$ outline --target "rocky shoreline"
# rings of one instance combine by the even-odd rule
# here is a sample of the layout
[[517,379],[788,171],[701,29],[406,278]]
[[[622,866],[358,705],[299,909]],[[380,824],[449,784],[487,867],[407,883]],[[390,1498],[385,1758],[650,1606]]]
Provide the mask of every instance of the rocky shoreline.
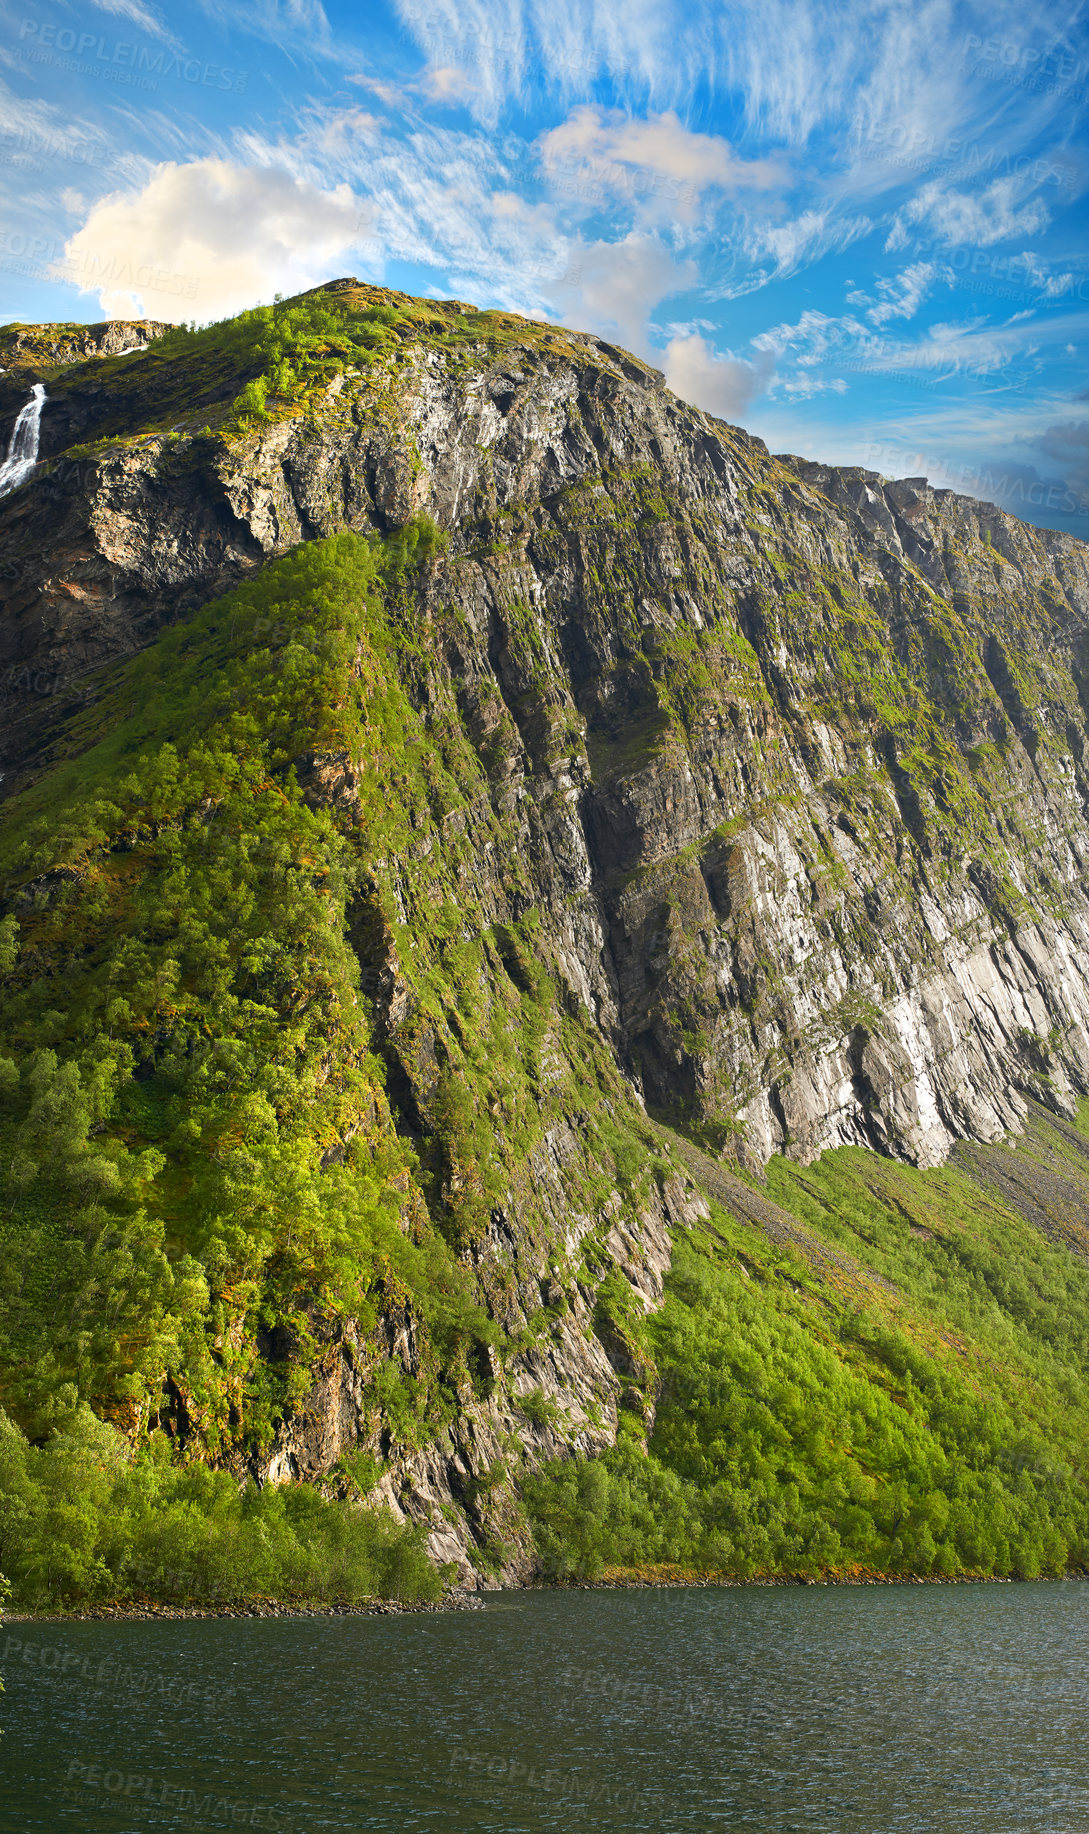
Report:
[[306,1618],[366,1615],[399,1615],[481,1609],[485,1601],[477,1594],[455,1589],[437,1601],[401,1601],[385,1599],[370,1599],[351,1604],[281,1601],[260,1599],[213,1605],[176,1605],[146,1601],[112,1601],[73,1611],[5,1612],[3,1623],[102,1621],[168,1621],[215,1618],[250,1618],[263,1617]]
[[[2,1623],[102,1621],[171,1621],[214,1618],[309,1618],[343,1616],[402,1615],[485,1609],[489,1594],[456,1588],[437,1601],[367,1600],[352,1604],[280,1601],[261,1599],[216,1605],[175,1605],[145,1601],[113,1601],[72,1611],[5,1612]],[[572,1580],[496,1590],[509,1591],[677,1590],[695,1588],[738,1589],[799,1587],[954,1586],[1029,1583],[1024,1577],[981,1573],[950,1576],[929,1574],[793,1575],[762,1576],[745,1579],[726,1575],[692,1573],[652,1576],[610,1574],[598,1580]],[[1033,1582],[1089,1581],[1089,1571],[1074,1568],[1059,1575],[1036,1575]]]

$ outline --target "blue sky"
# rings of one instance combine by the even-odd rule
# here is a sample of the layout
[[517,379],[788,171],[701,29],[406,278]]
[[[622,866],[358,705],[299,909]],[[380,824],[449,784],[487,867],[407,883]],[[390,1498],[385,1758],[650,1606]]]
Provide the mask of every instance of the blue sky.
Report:
[[206,320],[340,274],[560,320],[614,338],[657,363],[678,394],[761,435],[773,450],[916,476],[995,501],[1031,521],[1089,537],[1089,144],[1089,23],[1084,5],[991,0],[985,7],[924,0],[414,0],[351,6],[307,0],[211,0],[157,6],[153,0],[0,0],[0,320],[95,319],[107,315]]

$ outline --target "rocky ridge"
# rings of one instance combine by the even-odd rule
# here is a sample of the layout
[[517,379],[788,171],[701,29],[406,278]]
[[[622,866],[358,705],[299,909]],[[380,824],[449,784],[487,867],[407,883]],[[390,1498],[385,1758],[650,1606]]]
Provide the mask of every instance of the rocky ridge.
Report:
[[[175,425],[108,433],[119,387],[137,402],[143,353],[128,354],[120,381],[38,365],[59,410],[43,416],[43,462],[33,482],[0,505],[0,681],[5,689],[0,795],[16,789],[78,746],[79,719],[109,685],[113,668],[171,622],[298,544],[343,530],[386,532],[425,512],[450,539],[420,587],[419,614],[431,655],[412,689],[420,706],[448,693],[486,771],[489,797],[462,824],[463,868],[496,922],[535,908],[570,1005],[608,1049],[636,1103],[754,1171],[777,1151],[805,1161],[843,1142],[937,1166],[958,1141],[989,1143],[1019,1129],[1031,1102],[1065,1116],[1089,1086],[1089,775],[1089,554],[1083,544],[925,484],[771,456],[761,442],[675,399],[657,372],[598,338],[503,320],[499,338],[450,352],[409,333],[394,361],[334,375],[320,394],[227,441],[208,433],[206,400]],[[647,1406],[630,1348],[595,1317],[595,1292],[565,1278],[548,1338],[521,1354],[486,1403],[467,1400],[456,1428],[382,1479],[391,1503],[432,1523],[432,1549],[468,1573],[466,1515],[509,1537],[508,1576],[526,1569],[502,1488],[482,1500],[481,1484],[515,1431],[531,1464],[561,1448],[596,1450],[616,1436],[617,1405]],[[690,1168],[677,1167],[636,1214],[578,1213],[567,1176],[583,1150],[575,1114],[539,1143],[510,1215],[497,1212],[474,1255],[483,1292],[499,1267],[513,1268],[518,1295],[508,1325],[549,1303],[549,1256],[571,1267],[592,1228],[644,1308],[659,1302],[673,1228],[702,1209]],[[265,1476],[320,1476],[360,1434],[373,1362],[416,1359],[412,1316],[387,1316],[377,1341],[330,1325],[306,1402],[279,1426]],[[373,981],[385,1056],[426,1122],[429,1076],[411,1029],[412,995],[389,939],[370,931],[359,956]],[[353,760],[329,754],[299,761],[307,798],[352,816]],[[536,1423],[516,1407],[531,1391],[542,1396]]]

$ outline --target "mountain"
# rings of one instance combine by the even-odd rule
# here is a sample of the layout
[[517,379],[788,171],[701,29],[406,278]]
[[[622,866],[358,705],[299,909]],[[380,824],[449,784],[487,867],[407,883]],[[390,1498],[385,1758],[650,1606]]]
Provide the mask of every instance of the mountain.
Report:
[[78,1397],[138,1451],[261,1481],[306,1479],[389,1506],[465,1581],[672,1565],[731,1573],[1054,1571],[1089,1558],[1089,1501],[1081,1452],[1089,1419],[1089,897],[1089,557],[1085,545],[945,491],[770,455],[760,441],[677,400],[637,357],[583,333],[341,281],[212,327],[8,327],[0,332],[5,426],[44,384],[37,467],[0,499],[0,876],[5,894],[1,1401],[32,1442]]

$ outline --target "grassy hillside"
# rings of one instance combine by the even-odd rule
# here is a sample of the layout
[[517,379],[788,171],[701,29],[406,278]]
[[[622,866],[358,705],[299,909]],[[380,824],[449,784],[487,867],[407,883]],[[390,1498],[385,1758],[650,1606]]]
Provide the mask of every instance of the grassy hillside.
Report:
[[[3,922],[0,1400],[16,1427],[40,1442],[84,1404],[139,1446],[165,1431],[183,1459],[244,1460],[309,1388],[311,1368],[336,1318],[349,1318],[372,1347],[374,1434],[389,1447],[424,1445],[489,1381],[490,1350],[508,1353],[500,1292],[485,1312],[464,1258],[552,1116],[586,1110],[586,1182],[608,1193],[613,1149],[648,1133],[599,1042],[556,1002],[545,962],[532,949],[533,919],[482,911],[462,876],[458,830],[478,802],[483,772],[449,701],[418,714],[399,681],[414,668],[413,586],[437,546],[433,529],[415,523],[385,544],[347,535],[303,548],[169,634],[126,669],[78,736],[79,758],[5,805],[0,861],[12,909]],[[399,1047],[423,1054],[410,1114],[391,1108],[372,995],[393,964],[412,1007]],[[304,788],[316,757],[343,760],[354,784],[351,801],[313,806]],[[417,1348],[410,1368],[384,1355],[383,1326],[408,1318]],[[98,1577],[108,1587],[129,1569],[115,1558]],[[442,853],[420,838],[451,823]],[[31,1530],[47,1518],[37,1506],[19,1511]],[[198,1485],[190,1507],[213,1507]]]
[[[585,1576],[673,1564],[738,1575],[996,1574],[1031,1577],[1089,1563],[1089,1261],[1009,1207],[978,1168],[922,1172],[845,1147],[804,1168],[774,1159],[756,1209],[778,1240],[750,1221],[740,1181],[735,1214],[712,1198],[711,1219],[677,1243],[665,1307],[646,1327],[647,1350],[657,1366],[660,1400],[649,1445],[634,1412],[616,1449],[598,1460],[556,1466],[528,1488],[540,1547],[553,1572]],[[1085,1203],[1089,1120],[1083,1110],[1083,1139],[1040,1111],[1025,1141],[987,1153],[992,1177],[1011,1172],[1031,1192],[1064,1171],[1071,1184],[1058,1202],[1063,1219]]]

